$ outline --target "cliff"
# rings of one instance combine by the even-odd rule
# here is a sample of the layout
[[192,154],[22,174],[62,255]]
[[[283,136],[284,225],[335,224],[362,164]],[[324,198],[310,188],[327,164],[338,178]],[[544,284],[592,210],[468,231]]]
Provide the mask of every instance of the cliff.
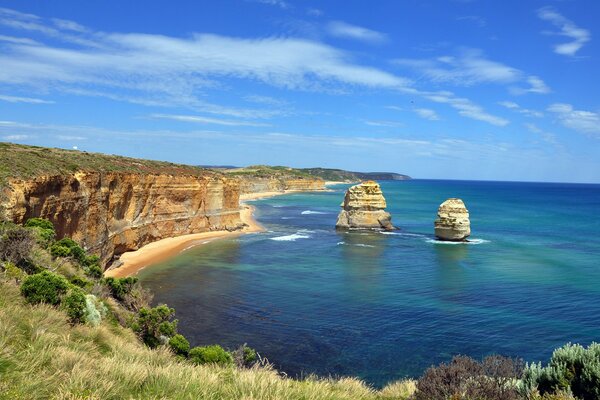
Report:
[[312,176],[319,177],[327,181],[335,181],[356,182],[364,180],[410,180],[412,177],[406,175],[389,172],[355,172],[338,169],[318,168],[306,168],[300,170]]
[[17,223],[21,223],[32,217],[43,217],[53,222],[59,237],[71,237],[91,252],[98,254],[105,264],[124,252],[134,250],[150,242],[164,238],[213,230],[233,230],[242,228],[239,212],[239,181],[227,177],[156,174],[143,174],[120,172],[82,172],[72,174],[43,176],[27,180],[10,179],[3,191],[4,199],[4,211],[7,217]]
[[104,265],[108,265],[124,252],[135,250],[151,242],[164,238],[216,230],[237,230],[245,227],[240,218],[239,194],[274,192],[321,190],[325,188],[323,180],[304,174],[298,174],[285,167],[270,167],[250,168],[238,173],[226,174],[197,167],[93,153],[0,143],[0,210],[5,218],[21,224],[31,217],[47,218],[55,225],[58,237],[71,237],[90,252],[100,255]]

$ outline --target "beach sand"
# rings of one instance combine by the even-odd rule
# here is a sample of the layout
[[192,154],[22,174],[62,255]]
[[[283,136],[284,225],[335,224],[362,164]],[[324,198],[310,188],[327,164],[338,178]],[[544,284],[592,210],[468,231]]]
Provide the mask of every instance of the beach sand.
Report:
[[135,251],[123,253],[120,258],[122,265],[117,268],[105,271],[104,277],[123,277],[135,275],[140,270],[147,266],[161,262],[178,254],[192,247],[199,245],[204,244],[216,239],[229,238],[251,233],[261,232],[265,229],[253,218],[254,207],[244,204],[240,204],[241,210],[240,215],[241,219],[247,226],[243,230],[235,231],[212,231],[169,238],[164,239],[150,243]]

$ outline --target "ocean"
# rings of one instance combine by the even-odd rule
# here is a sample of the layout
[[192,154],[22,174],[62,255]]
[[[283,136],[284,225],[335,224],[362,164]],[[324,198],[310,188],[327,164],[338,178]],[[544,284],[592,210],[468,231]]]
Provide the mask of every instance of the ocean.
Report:
[[[522,358],[527,361],[547,361],[555,348],[569,342],[585,344],[600,340],[600,185],[464,181],[412,180],[380,182],[398,232],[336,232],[334,227],[347,184],[334,186],[331,192],[290,194],[252,202],[256,207],[255,215],[268,232],[211,242],[189,250],[172,259],[139,272],[140,281],[155,294],[154,303],[165,303],[176,309],[180,332],[195,346],[217,343],[230,348],[246,343],[289,376],[356,376],[377,387],[403,377],[418,377],[427,368],[461,354],[479,358],[493,353]],[[438,243],[433,236],[433,224],[439,204],[451,196],[463,199],[470,213],[472,234],[470,243]]]

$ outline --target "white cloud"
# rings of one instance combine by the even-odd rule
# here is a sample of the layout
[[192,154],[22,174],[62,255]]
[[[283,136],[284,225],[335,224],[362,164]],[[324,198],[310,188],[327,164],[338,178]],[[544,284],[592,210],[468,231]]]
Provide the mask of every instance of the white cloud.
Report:
[[536,76],[532,75],[527,77],[527,82],[530,86],[529,88],[515,87],[510,87],[510,92],[515,95],[522,95],[527,93],[546,94],[551,92],[551,90],[546,84],[543,80]]
[[347,38],[375,44],[387,41],[387,37],[385,34],[359,26],[349,24],[342,21],[333,21],[328,24],[327,29],[328,33],[334,37]]
[[440,119],[436,112],[434,110],[425,108],[415,108],[413,111],[420,117],[426,119],[434,121]]
[[546,142],[556,146],[560,145],[559,144],[555,135],[551,133],[546,132],[533,123],[525,123],[524,125],[529,131],[538,135]]
[[51,104],[55,102],[41,99],[25,97],[21,97],[6,95],[1,95],[0,93],[0,101],[4,101],[14,103],[19,103],[40,104]]
[[60,140],[69,141],[73,140],[78,141],[86,140],[86,137],[81,136],[65,135],[57,135],[56,138]]
[[515,82],[522,79],[522,72],[516,69],[498,62],[487,59],[480,50],[470,49],[461,50],[458,56],[444,56],[433,59],[397,59],[392,61],[396,64],[414,69],[416,72],[425,76],[434,82],[449,83],[460,86],[469,86],[482,83],[498,83],[502,84]]
[[309,15],[315,17],[320,17],[324,15],[324,13],[322,10],[315,8],[308,8],[306,11],[307,15]]
[[366,120],[368,121],[364,121],[364,123],[370,126],[381,127],[387,127],[392,128],[401,127],[404,125],[401,123],[396,121],[382,120]]
[[501,101],[497,103],[504,107],[512,110],[519,113],[523,114],[527,116],[540,118],[543,117],[543,113],[542,113],[538,111],[527,109],[522,107],[516,103],[511,101]]
[[15,135],[8,135],[1,137],[4,139],[2,140],[11,141],[16,141],[25,140],[31,137],[28,135],[21,135],[17,134]]
[[245,121],[240,121],[228,120],[213,118],[199,116],[183,115],[159,114],[153,114],[149,117],[157,119],[166,119],[178,121],[183,122],[187,122],[205,124],[211,124],[227,126],[249,126],[256,127],[269,126],[268,124]]
[[583,45],[591,39],[591,35],[588,30],[578,27],[571,21],[560,14],[553,7],[544,7],[538,10],[538,17],[543,20],[551,22],[555,27],[559,28],[560,32],[552,32],[552,34],[568,37],[571,41],[564,43],[558,44],[554,46],[554,52],[561,55],[574,56]]
[[548,106],[548,111],[554,113],[560,122],[566,127],[582,133],[588,134],[596,137],[600,137],[600,114],[595,112],[580,110],[575,110],[572,105],[563,103],[556,103]]

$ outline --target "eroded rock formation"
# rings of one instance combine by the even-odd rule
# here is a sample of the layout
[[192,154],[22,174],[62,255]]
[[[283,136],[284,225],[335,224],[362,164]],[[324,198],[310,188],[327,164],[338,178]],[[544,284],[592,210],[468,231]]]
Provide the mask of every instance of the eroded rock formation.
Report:
[[274,192],[297,191],[317,191],[326,189],[324,180],[317,178],[310,179],[308,178],[285,178],[275,177],[271,178],[267,177],[247,177],[240,180],[240,195],[259,193]]
[[457,198],[450,198],[445,201],[439,206],[438,213],[438,217],[435,221],[434,225],[435,229],[435,235],[439,240],[454,241],[463,241],[470,236],[470,223],[468,210],[462,200]]
[[150,242],[168,237],[214,230],[236,230],[243,227],[239,211],[239,179],[210,175],[203,176],[155,174],[142,174],[118,172],[79,172],[71,175],[43,176],[26,180],[11,180],[3,190],[3,207],[7,217],[18,223],[22,223],[31,217],[42,217],[54,222],[58,237],[69,236],[93,253],[98,254],[105,264],[124,252],[134,250]]
[[391,215],[385,211],[386,206],[386,201],[378,183],[374,181],[366,181],[362,183],[351,187],[347,191],[343,203],[341,204],[342,210],[338,217],[336,228],[341,229],[350,229],[354,228],[361,229],[381,229],[390,230],[395,229],[391,223]]

